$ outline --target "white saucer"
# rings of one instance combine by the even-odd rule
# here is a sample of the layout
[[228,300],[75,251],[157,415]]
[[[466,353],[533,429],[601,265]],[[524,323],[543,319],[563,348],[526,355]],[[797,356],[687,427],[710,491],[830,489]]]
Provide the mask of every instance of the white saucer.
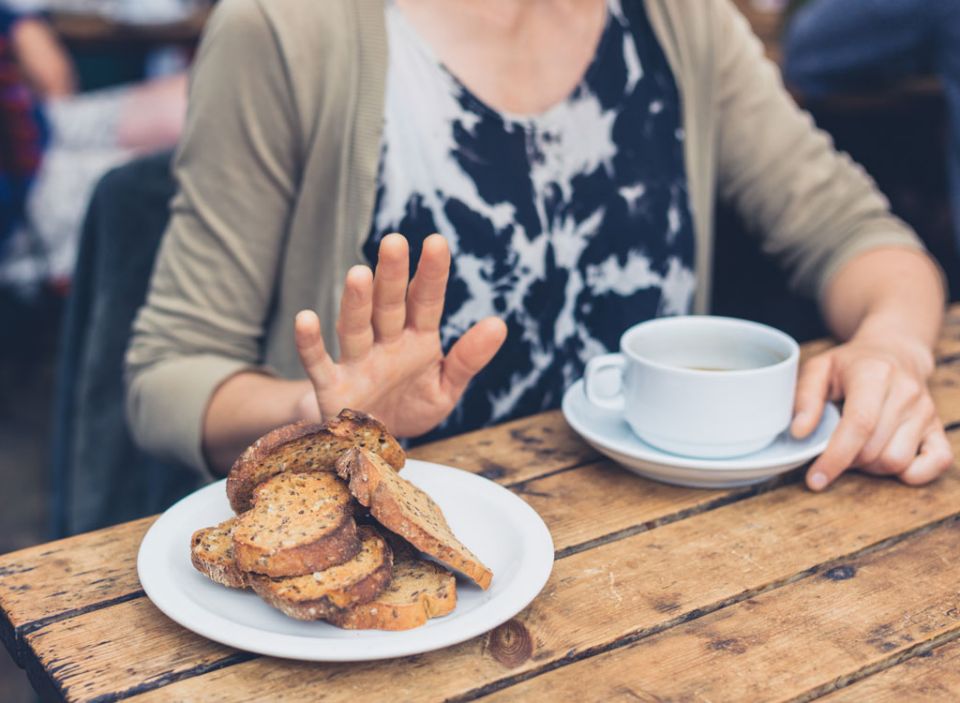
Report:
[[791,470],[811,460],[823,452],[839,421],[840,413],[834,405],[828,404],[817,430],[804,440],[796,440],[787,433],[782,434],[770,445],[761,451],[741,457],[724,459],[699,459],[670,454],[647,444],[634,434],[620,413],[598,407],[589,402],[584,391],[584,382],[580,380],[573,384],[564,395],[562,407],[565,418],[572,428],[597,450],[632,471],[647,478],[676,485],[699,488],[728,488],[755,484]]

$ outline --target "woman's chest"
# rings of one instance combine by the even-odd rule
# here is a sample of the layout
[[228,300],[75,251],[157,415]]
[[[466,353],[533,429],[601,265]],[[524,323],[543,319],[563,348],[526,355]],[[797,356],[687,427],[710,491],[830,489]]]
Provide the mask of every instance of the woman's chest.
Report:
[[687,311],[692,290],[693,232],[683,155],[682,105],[668,65],[648,26],[627,23],[623,17],[612,13],[592,61],[577,87],[561,103],[534,117],[515,116],[494,109],[480,99],[426,49],[402,18],[391,17],[391,48],[382,152],[373,230],[366,249],[372,261],[380,236],[398,230],[411,240],[414,259],[419,241],[435,231],[446,236],[454,255],[446,318],[452,336],[487,314],[511,315],[517,327],[555,329],[561,336],[574,329],[590,329],[606,342],[616,337],[627,319]]

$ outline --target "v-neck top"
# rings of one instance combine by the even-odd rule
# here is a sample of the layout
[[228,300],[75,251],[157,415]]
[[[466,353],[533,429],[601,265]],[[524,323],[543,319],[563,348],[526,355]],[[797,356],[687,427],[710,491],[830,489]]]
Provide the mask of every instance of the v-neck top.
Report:
[[395,231],[411,239],[414,260],[425,237],[437,231],[449,242],[453,260],[441,330],[445,350],[475,323],[493,314],[506,320],[508,340],[492,364],[473,381],[454,413],[433,437],[464,431],[558,406],[564,389],[583,373],[585,363],[593,356],[613,350],[625,329],[648,318],[691,312],[695,287],[694,236],[685,169],[682,106],[671,69],[643,11],[626,18],[618,0],[608,0],[606,22],[591,62],[572,94],[538,115],[516,115],[492,108],[465,86],[437,57],[393,1],[387,4],[388,59],[385,112],[376,203],[365,255],[374,264],[380,238]]

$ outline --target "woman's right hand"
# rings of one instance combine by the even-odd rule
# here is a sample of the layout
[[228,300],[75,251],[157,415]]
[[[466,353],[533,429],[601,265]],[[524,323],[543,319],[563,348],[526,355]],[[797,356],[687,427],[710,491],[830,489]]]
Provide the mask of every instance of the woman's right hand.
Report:
[[296,320],[296,342],[300,357],[313,388],[300,402],[303,419],[326,419],[347,408],[368,412],[386,424],[389,430],[400,437],[416,437],[434,428],[450,414],[472,378],[489,363],[504,342],[507,332],[505,322],[495,317],[482,320],[467,331],[444,357],[439,331],[450,265],[450,251],[442,235],[432,235],[425,240],[415,277],[410,281],[408,241],[399,234],[388,235],[381,241],[376,275],[367,266],[355,266],[346,276],[337,329],[341,357],[335,362],[324,347],[319,319],[312,310],[299,313]]

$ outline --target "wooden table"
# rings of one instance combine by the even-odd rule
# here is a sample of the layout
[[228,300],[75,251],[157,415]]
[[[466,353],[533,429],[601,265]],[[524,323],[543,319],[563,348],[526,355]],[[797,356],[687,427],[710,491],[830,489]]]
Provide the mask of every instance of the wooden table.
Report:
[[52,26],[63,41],[71,47],[108,47],[112,48],[177,45],[192,46],[197,43],[211,12],[211,8],[202,8],[185,20],[173,23],[153,25],[149,24],[140,25],[118,22],[102,16],[64,13],[53,13],[50,18]]
[[[850,473],[825,495],[811,494],[800,484],[800,473],[749,489],[709,491],[676,488],[645,481],[597,457],[553,412],[424,447],[414,455],[472,470],[510,488],[540,512],[554,536],[557,562],[547,588],[523,613],[489,634],[444,651],[380,663],[323,665],[285,661],[249,654],[210,642],[170,622],[144,597],[134,569],[138,545],[152,518],[41,546],[0,557],[0,636],[44,697],[74,701],[395,701],[492,699],[518,701],[613,700],[732,701],[825,699],[832,701],[960,700],[960,474],[954,469],[934,485],[913,490],[894,482]],[[940,347],[933,391],[956,448],[960,447],[960,308],[953,308]],[[806,354],[824,345],[807,345]]]

